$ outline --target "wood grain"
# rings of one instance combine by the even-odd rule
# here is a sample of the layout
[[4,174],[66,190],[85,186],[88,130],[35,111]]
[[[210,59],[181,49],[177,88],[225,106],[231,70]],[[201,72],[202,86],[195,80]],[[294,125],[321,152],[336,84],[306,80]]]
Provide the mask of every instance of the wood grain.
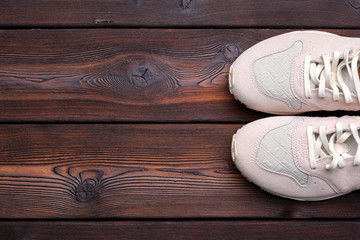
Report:
[[121,1],[111,0],[96,0],[68,1],[44,0],[40,1],[32,0],[1,0],[0,5],[0,27],[7,27],[114,27],[169,27],[173,26],[180,27],[299,27],[333,27],[338,28],[347,27],[358,28],[360,5],[358,0],[321,0],[315,1],[305,0],[301,1],[293,0],[264,1],[258,0],[225,0],[221,1],[201,0],[159,0],[155,1],[137,0],[125,0]]
[[22,219],[51,218],[172,218],[286,218],[290,219],[303,218],[358,218],[360,214],[358,207],[359,192],[355,192],[332,200],[319,202],[299,202],[285,199],[268,194],[244,179],[234,165],[231,159],[230,148],[231,136],[242,125],[234,124],[35,124],[0,124],[0,219],[16,218]]
[[[138,0],[1,0],[0,5],[0,138],[0,234],[0,239],[135,239],[326,239],[359,239],[359,191],[327,201],[315,202],[297,202],[270,195],[243,178],[231,161],[230,144],[232,134],[245,123],[268,115],[247,109],[228,93],[227,77],[230,64],[245,50],[259,41],[281,33],[303,28],[332,28],[331,32],[347,36],[360,37],[359,20],[360,2],[356,0],[329,0],[309,1],[283,0],[271,1],[249,0],[160,0],[156,1]],[[336,112],[329,115],[342,115],[350,113]]]
[[[112,122],[116,121],[149,122],[169,121],[246,122],[263,117],[268,115],[250,110],[235,100],[228,90],[227,80],[229,67],[239,54],[259,41],[290,30],[249,29],[208,29],[175,30],[171,29],[120,29],[74,29],[70,30],[0,30],[0,122],[25,121],[101,121]],[[349,36],[360,36],[360,32],[356,30],[331,30],[333,32]]]
[[26,239],[31,239],[46,240],[51,239],[55,240],[72,239],[76,236],[76,239],[82,240],[103,239],[126,239],[130,240],[151,239],[166,239],[181,240],[179,239],[199,240],[203,239],[212,240],[224,239],[231,240],[245,239],[249,240],[256,239],[305,239],[309,240],[328,239],[358,239],[360,232],[360,225],[359,221],[318,221],[314,220],[308,221],[240,221],[231,220],[229,221],[84,221],[80,222],[76,221],[32,221],[0,222],[0,237],[11,240]]
[[0,31],[0,112],[0,121],[165,121],[248,121],[265,115],[248,109],[235,100],[229,92],[227,81],[229,66],[242,51],[257,41],[282,31],[256,30],[149,30],[125,29],[121,30],[107,29],[96,29],[84,30],[76,29],[74,30],[32,30]]

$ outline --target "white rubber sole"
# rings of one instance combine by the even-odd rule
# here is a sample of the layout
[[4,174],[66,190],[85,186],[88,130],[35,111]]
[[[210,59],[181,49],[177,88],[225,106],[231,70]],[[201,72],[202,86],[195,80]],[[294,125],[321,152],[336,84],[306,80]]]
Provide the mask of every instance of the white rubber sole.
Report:
[[295,31],[287,33],[284,34],[289,34],[304,33],[308,33],[319,34],[328,35],[339,36],[339,35],[331,33],[321,31],[311,30],[304,30],[300,31]]
[[235,163],[236,154],[237,156],[236,147],[236,140],[235,138],[236,134],[234,134],[232,138],[231,151],[232,159]]
[[233,65],[230,66],[228,81],[229,85],[229,90],[232,95],[233,93],[232,89],[234,84],[233,73]]

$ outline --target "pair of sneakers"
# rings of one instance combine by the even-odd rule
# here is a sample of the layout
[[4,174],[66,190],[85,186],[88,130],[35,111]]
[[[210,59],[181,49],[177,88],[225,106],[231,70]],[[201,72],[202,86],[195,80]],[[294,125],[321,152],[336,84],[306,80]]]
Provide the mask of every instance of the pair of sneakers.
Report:
[[[237,167],[245,177],[265,190],[276,195],[292,199],[313,201],[329,199],[360,189],[360,117],[349,116],[339,117],[322,117],[278,116],[261,119],[248,124],[237,131],[232,140],[232,157]],[[319,31],[297,31],[280,35],[264,40],[245,51],[231,66],[229,74],[229,88],[234,97],[252,109],[274,114],[285,115],[324,110],[328,111],[341,110],[351,111],[360,110],[360,88],[359,71],[360,39],[346,37]]]

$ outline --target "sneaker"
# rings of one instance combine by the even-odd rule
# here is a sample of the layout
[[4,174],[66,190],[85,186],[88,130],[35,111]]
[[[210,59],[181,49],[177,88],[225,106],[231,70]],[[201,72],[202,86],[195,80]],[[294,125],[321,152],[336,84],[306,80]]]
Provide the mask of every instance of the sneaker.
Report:
[[279,196],[296,200],[313,201],[329,199],[360,189],[360,158],[359,143],[360,117],[345,116],[340,118],[334,117],[307,117],[281,116],[279,117],[270,117],[255,121],[246,125],[237,131],[232,140],[232,157],[238,169],[248,180],[256,184],[266,191]]
[[260,111],[276,114],[293,114],[311,111],[328,110],[326,111],[343,110],[353,111],[360,110],[360,86],[358,65],[360,52],[360,38],[343,37],[333,34],[317,31],[294,31],[267,39],[251,47],[238,57],[231,67],[229,74],[229,84],[230,92],[239,100],[250,108]]

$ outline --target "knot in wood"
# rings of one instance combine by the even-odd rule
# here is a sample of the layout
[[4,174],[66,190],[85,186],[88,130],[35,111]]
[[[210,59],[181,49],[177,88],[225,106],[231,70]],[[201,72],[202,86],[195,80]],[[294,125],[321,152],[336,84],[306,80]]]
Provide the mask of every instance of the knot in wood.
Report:
[[226,59],[230,62],[233,62],[239,55],[239,51],[238,47],[233,44],[227,44],[224,49],[224,55]]
[[138,87],[144,88],[149,86],[155,82],[156,81],[155,76],[155,75],[151,69],[147,67],[143,66],[140,66],[134,70],[132,76],[132,81],[135,86]]
[[90,178],[86,179],[77,186],[75,193],[75,197],[77,201],[82,202],[88,202],[94,199],[97,194],[99,189],[100,189],[98,180],[96,179],[95,179]]
[[188,9],[189,7],[189,6],[193,0],[180,0],[179,3],[181,8],[184,9]]
[[347,0],[351,7],[355,8],[353,9],[359,10],[360,8],[360,0]]

